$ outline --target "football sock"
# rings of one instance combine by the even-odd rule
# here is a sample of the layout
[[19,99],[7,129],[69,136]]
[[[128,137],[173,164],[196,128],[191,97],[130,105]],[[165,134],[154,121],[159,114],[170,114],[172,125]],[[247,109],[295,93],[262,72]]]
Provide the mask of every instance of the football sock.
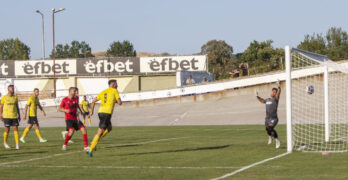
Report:
[[16,144],[20,143],[19,142],[19,136],[18,131],[14,131],[14,136]]
[[35,131],[38,138],[41,139],[42,139],[39,129],[36,129]]
[[30,130],[29,128],[25,128],[25,129],[22,135],[22,138],[25,138]]
[[278,135],[276,131],[274,130],[273,129],[273,134],[274,138],[276,138],[277,140],[278,136]]
[[84,147],[88,147],[88,141],[87,134],[83,134],[83,137]]
[[7,131],[6,133],[5,131],[3,135],[4,141],[6,143],[7,143],[8,135]]
[[83,118],[83,123],[85,126],[85,118]]
[[88,118],[89,125],[91,125],[91,120],[92,119]]
[[109,130],[107,129],[106,128],[100,138],[100,141],[108,132],[109,134]]
[[68,142],[71,138],[72,137],[67,134],[65,140],[64,145],[67,145]]
[[273,137],[271,129],[268,127],[266,127],[266,130],[268,135]]
[[100,138],[100,136],[96,135],[95,136],[91,144],[90,151],[90,152],[94,152],[93,151],[98,143],[98,142]]

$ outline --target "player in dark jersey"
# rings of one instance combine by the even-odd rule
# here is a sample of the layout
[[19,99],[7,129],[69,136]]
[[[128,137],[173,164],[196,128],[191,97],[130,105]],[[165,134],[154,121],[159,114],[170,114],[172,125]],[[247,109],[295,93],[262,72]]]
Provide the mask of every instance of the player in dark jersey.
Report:
[[271,93],[270,98],[263,99],[257,95],[257,100],[266,105],[266,113],[265,124],[267,133],[269,136],[268,144],[271,144],[273,139],[277,140],[276,141],[276,148],[278,149],[280,146],[280,140],[279,140],[277,132],[274,129],[278,122],[278,118],[277,111],[279,100],[280,94],[281,92],[280,81],[278,81],[278,88],[273,88]]
[[81,130],[83,138],[84,145],[84,149],[87,153],[89,149],[88,145],[87,132],[87,131],[85,127],[81,121],[79,121],[77,117],[80,110],[78,100],[76,96],[76,88],[74,87],[70,87],[69,90],[69,95],[63,99],[59,107],[59,111],[65,113],[65,120],[68,132],[66,136],[65,141],[63,145],[62,150],[66,150],[66,147],[68,142],[71,138],[73,135],[75,131]]

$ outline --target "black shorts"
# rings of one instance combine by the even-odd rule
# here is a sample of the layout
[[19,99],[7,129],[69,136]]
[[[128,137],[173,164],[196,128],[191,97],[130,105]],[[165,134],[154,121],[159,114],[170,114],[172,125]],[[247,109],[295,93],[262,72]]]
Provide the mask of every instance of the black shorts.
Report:
[[29,115],[28,124],[35,125],[33,124],[39,125],[38,120],[36,116],[34,117],[30,117]]
[[100,120],[99,124],[99,128],[104,129],[105,129],[112,126],[111,121],[111,114],[103,113],[98,113],[99,120]]
[[89,112],[84,112],[84,115],[88,116],[89,114]]
[[269,126],[274,128],[278,123],[278,118],[268,118],[270,119],[266,118],[265,122],[265,126],[268,127]]
[[84,127],[83,123],[81,121],[73,120],[68,120],[64,121],[66,122],[66,129],[67,131],[72,128],[73,129],[75,129],[77,131]]
[[4,120],[4,126],[7,127],[15,126],[19,126],[19,122],[17,118],[6,118],[2,119]]

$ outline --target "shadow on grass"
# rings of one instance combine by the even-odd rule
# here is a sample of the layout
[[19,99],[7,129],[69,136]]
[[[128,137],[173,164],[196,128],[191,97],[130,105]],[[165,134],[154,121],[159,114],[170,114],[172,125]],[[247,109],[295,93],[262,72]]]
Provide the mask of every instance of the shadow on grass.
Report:
[[123,154],[117,156],[132,155],[142,155],[157,154],[168,153],[185,152],[203,151],[207,150],[211,150],[222,149],[230,147],[232,145],[224,145],[220,146],[215,146],[203,147],[193,148],[189,148],[174,150],[161,151],[151,152],[147,152],[133,153]]

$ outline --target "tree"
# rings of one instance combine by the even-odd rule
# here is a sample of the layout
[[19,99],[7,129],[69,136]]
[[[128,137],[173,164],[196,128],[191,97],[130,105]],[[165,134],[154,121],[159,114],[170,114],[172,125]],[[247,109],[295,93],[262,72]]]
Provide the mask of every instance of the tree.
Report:
[[220,79],[228,77],[228,72],[232,70],[233,66],[235,66],[235,59],[233,53],[233,48],[223,40],[212,40],[210,41],[209,41],[201,47],[201,54],[207,54],[208,60],[209,60],[208,65],[210,73],[211,72],[213,72],[215,80],[216,79]]
[[[63,46],[62,44],[57,44],[55,50],[55,58],[84,58],[93,57],[90,46],[84,41],[80,42],[76,41],[72,41],[70,47],[67,43]],[[52,57],[52,53],[50,56]]]
[[327,32],[326,36],[328,53],[326,54],[330,59],[334,60],[347,59],[348,57],[348,36],[347,32],[343,31],[342,28],[331,27]]
[[0,41],[0,59],[3,60],[24,60],[29,59],[30,55],[30,48],[22,42],[17,38],[15,39],[7,39]]
[[272,71],[274,70],[278,70],[283,68],[283,64],[282,62],[284,54],[284,50],[282,49],[276,49],[272,47],[273,40],[269,40],[261,42],[254,40],[254,41],[250,43],[249,47],[240,55],[238,61],[241,63],[247,62],[249,65],[250,74],[254,74]]
[[327,32],[325,36],[321,34],[305,35],[305,38],[297,47],[304,50],[309,51],[320,54],[327,55],[330,59],[334,60],[347,59],[348,57],[348,36],[347,32],[343,31],[342,28],[332,27]]
[[311,36],[307,34],[305,37],[304,41],[301,42],[297,47],[297,48],[305,50],[316,53],[321,54],[325,54],[327,53],[326,44],[325,38],[320,34],[315,34],[311,35]]
[[119,41],[111,43],[109,49],[107,51],[107,56],[120,57],[135,57],[136,55],[136,51],[134,49],[133,44],[128,41],[124,41],[122,42]]
[[[69,56],[69,52],[70,46],[67,44],[63,46],[62,44],[58,44],[57,46],[56,44],[55,57],[56,58],[60,59],[63,58],[68,58]],[[51,56],[52,58],[52,55]]]

